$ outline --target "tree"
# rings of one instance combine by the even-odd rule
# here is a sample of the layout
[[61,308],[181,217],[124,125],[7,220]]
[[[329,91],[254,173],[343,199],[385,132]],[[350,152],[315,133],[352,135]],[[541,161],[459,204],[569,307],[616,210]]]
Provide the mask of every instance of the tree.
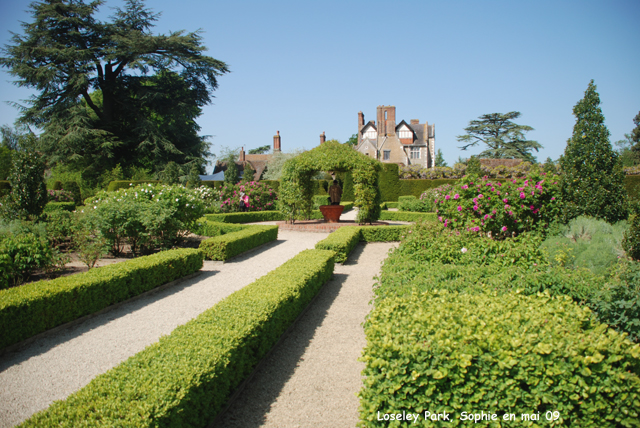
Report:
[[177,163],[172,161],[167,163],[165,169],[162,174],[162,181],[164,184],[173,185],[179,183],[180,170]]
[[353,134],[346,142],[345,144],[350,145],[350,146],[355,148],[356,147],[358,143],[358,139],[357,134]]
[[573,107],[573,113],[576,118],[572,136],[568,141],[564,154],[560,160],[562,173],[560,187],[561,196],[566,205],[566,217],[571,218],[584,215],[603,219],[611,223],[627,218],[628,214],[627,196],[624,185],[624,174],[620,160],[609,141],[609,132],[604,123],[604,118],[600,106],[600,100],[593,80],[591,80],[583,98]]
[[263,179],[268,180],[280,180],[283,166],[286,161],[299,155],[302,153],[302,150],[295,150],[289,153],[279,152],[275,152],[268,161],[266,170],[263,174]]
[[622,163],[623,167],[630,167],[636,165],[638,162],[638,157],[640,153],[633,151],[634,144],[632,138],[631,134],[625,134],[625,139],[619,140],[613,143],[618,147],[616,151],[618,153]]
[[127,0],[125,9],[117,9],[110,22],[101,22],[94,16],[103,0],[86,3],[82,0],[49,0],[30,4],[33,22],[23,24],[24,34],[14,34],[10,45],[5,46],[0,64],[18,79],[16,85],[34,89],[38,92],[26,106],[21,106],[21,123],[32,124],[42,128],[42,148],[52,161],[74,164],[89,175],[96,176],[120,163],[125,167],[135,165],[160,171],[169,160],[185,163],[200,159],[201,165],[208,154],[208,143],[196,134],[199,128],[195,122],[203,106],[210,102],[211,94],[218,86],[217,77],[229,71],[225,63],[204,55],[200,33],[173,32],[154,36],[150,30],[159,16],[146,9],[142,0]]
[[487,144],[488,149],[479,154],[478,157],[508,159],[519,158],[534,163],[537,159],[531,154],[532,150],[538,151],[543,146],[536,141],[526,140],[524,134],[534,129],[529,126],[516,124],[511,121],[521,116],[520,112],[514,111],[505,114],[495,113],[482,115],[478,120],[470,121],[469,126],[465,129],[466,135],[457,136],[458,141],[465,144],[460,147],[463,151],[480,143]]
[[472,156],[468,159],[467,163],[466,174],[467,175],[471,176],[472,175],[480,177],[482,176],[482,173],[481,164],[477,156]]
[[193,164],[190,168],[186,179],[188,183],[186,183],[188,188],[195,188],[199,187],[202,183],[202,181],[199,176],[200,174],[200,170],[198,166],[199,165]]
[[636,152],[640,152],[640,112],[634,117],[633,122],[636,126],[635,127],[632,131],[629,137],[633,143],[633,150]]
[[251,164],[251,163],[247,161],[248,162],[244,162],[243,169],[243,177],[242,181],[246,181],[246,182],[250,181],[254,181],[256,171],[255,170]]
[[227,164],[227,168],[224,174],[224,182],[227,184],[234,185],[239,182],[239,171],[237,166],[235,162],[235,157],[230,157],[226,159]]
[[271,146],[269,145],[265,145],[254,149],[250,149],[248,152],[248,154],[263,154],[267,153],[271,150]]
[[33,220],[37,219],[42,213],[48,198],[44,178],[45,164],[42,158],[38,153],[29,151],[15,151],[13,155],[13,166],[8,180],[11,186],[10,203],[12,211],[19,217],[24,219]]
[[445,160],[441,151],[441,149],[438,149],[436,154],[435,163],[435,167],[444,167],[448,166],[446,161]]

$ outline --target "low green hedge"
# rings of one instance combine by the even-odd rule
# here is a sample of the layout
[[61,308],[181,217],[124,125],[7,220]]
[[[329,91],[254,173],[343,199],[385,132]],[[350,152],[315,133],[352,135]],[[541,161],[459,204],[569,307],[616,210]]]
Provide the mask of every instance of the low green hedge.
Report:
[[372,227],[366,226],[362,227],[356,226],[342,227],[332,233],[326,238],[318,242],[315,247],[317,249],[330,250],[335,252],[336,255],[335,262],[342,263],[347,260],[348,256],[358,242],[362,241],[369,242],[380,242],[399,241],[404,233],[408,230],[408,226],[376,226]]
[[391,208],[395,208],[397,209],[399,205],[399,202],[398,202],[386,201],[388,202],[383,202],[381,205],[381,209],[383,210],[387,210]]
[[196,223],[195,228],[191,232],[200,236],[213,237],[223,235],[228,233],[235,232],[246,229],[248,226],[237,224],[229,223],[225,223],[210,221],[205,218],[200,218]]
[[65,211],[73,212],[76,208],[76,206],[75,202],[48,202],[44,207],[44,208],[43,212],[47,213],[49,212],[62,210]]
[[116,191],[122,188],[128,188],[137,186],[141,184],[145,184],[149,183],[151,184],[160,183],[160,180],[117,180],[115,181],[111,181],[108,186],[107,191]]
[[331,233],[330,233],[328,237],[316,243],[315,247],[316,249],[329,250],[335,252],[335,261],[338,263],[342,263],[347,260],[349,254],[361,239],[360,227],[354,226],[345,226],[347,227],[342,227]]
[[380,220],[399,221],[403,221],[412,222],[421,220],[430,221],[436,221],[437,217],[436,213],[405,212],[403,211],[390,211],[382,210],[380,216]]
[[173,426],[207,427],[224,406],[233,392],[274,345],[332,275],[334,264],[332,251],[306,250],[253,283],[234,293],[193,320],[177,328],[173,332],[108,372],[97,377],[86,386],[63,401],[58,401],[22,424],[23,427],[55,427],[102,426],[159,427]]
[[205,214],[205,218],[210,221],[220,223],[248,223],[266,221],[283,221],[284,217],[280,211],[257,211],[253,212],[241,212],[217,214]]
[[[637,427],[640,416],[640,345],[634,344],[620,334],[593,320],[590,309],[578,306],[567,296],[551,297],[546,294],[527,296],[516,293],[495,294],[489,292],[474,294],[435,291],[428,293],[415,293],[405,298],[390,298],[378,301],[365,326],[367,341],[362,360],[366,363],[363,388],[360,393],[360,427],[387,427],[389,421],[379,420],[378,415],[388,413],[450,413],[451,426],[465,426],[470,422],[462,420],[462,412],[478,414],[482,411],[497,414],[497,420],[502,422],[504,414],[514,414],[514,422],[496,426],[541,426],[551,424],[556,411],[558,418],[552,426],[607,427]],[[538,424],[523,420],[522,414],[539,415]],[[495,426],[483,420],[480,426]]]
[[203,253],[206,259],[211,260],[225,261],[237,255],[266,243],[277,239],[278,230],[278,226],[272,225],[253,225],[242,230],[212,237],[201,242],[200,249]]
[[182,249],[161,252],[156,254],[90,270],[85,273],[36,282],[0,291],[0,348],[13,344],[65,323],[98,311],[111,305],[128,299],[166,283],[198,271],[203,266],[203,256],[200,251],[193,249]]

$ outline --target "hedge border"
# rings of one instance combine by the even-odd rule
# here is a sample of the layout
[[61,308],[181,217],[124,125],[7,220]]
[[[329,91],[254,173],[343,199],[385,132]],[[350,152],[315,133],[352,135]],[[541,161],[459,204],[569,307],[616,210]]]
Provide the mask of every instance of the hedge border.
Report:
[[[205,214],[204,218],[209,221],[219,223],[236,223],[234,224],[250,223],[266,221],[285,221],[285,216],[279,211],[256,211],[252,212],[240,212],[216,214]],[[354,202],[344,202],[340,203],[345,207],[343,212],[351,210],[354,206]],[[311,219],[322,219],[323,217],[319,210],[313,210],[312,212]]]
[[252,225],[245,228],[245,229],[212,237],[201,242],[199,248],[203,253],[205,258],[209,260],[226,261],[233,257],[249,250],[277,239],[278,231],[278,226],[274,225]]
[[208,426],[222,410],[234,391],[253,370],[330,278],[334,269],[333,251],[305,250],[279,267],[223,300],[200,315],[114,368],[95,378],[86,386],[63,401],[57,401],[47,409],[33,416],[21,425],[26,427],[94,425],[131,426],[147,427],[158,426]]
[[200,270],[203,265],[203,254],[197,249],[180,249],[160,252],[156,254],[98,268],[75,275],[40,281],[0,291],[0,329],[3,333],[0,339],[0,349],[11,345],[68,322],[99,311],[113,304],[121,302],[164,284],[183,277]]
[[398,221],[402,221],[413,222],[421,220],[428,221],[436,221],[437,217],[436,213],[407,212],[403,211],[392,211],[382,210],[381,213],[380,220]]
[[75,202],[56,202],[52,201],[47,203],[44,207],[43,212],[48,213],[46,212],[59,211],[67,211],[71,212],[75,211],[76,207]]
[[370,242],[382,242],[399,241],[403,234],[409,227],[407,224],[402,226],[386,226],[342,227],[329,235],[329,236],[315,244],[315,249],[328,250],[335,252],[335,259],[336,263],[344,263],[355,246],[361,241]]

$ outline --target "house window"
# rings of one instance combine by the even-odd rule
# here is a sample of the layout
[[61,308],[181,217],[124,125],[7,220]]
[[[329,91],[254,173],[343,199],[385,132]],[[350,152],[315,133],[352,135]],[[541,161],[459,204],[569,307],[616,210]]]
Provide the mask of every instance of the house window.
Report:
[[383,153],[383,160],[390,160],[390,150],[384,150]]
[[402,139],[413,139],[413,135],[412,131],[407,128],[403,126],[399,131],[399,138]]
[[377,131],[374,129],[370,128],[365,132],[364,137],[369,139],[370,140],[375,140],[377,137]]
[[418,147],[411,147],[410,150],[410,158],[413,159],[420,159],[420,148]]

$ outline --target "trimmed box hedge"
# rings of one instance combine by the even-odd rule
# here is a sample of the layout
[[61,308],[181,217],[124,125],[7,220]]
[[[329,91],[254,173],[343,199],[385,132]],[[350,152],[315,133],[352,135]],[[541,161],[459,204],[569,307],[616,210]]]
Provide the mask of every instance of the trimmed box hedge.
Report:
[[324,283],[331,278],[334,266],[333,253],[329,251],[305,250],[279,267],[223,300],[191,321],[177,328],[170,334],[113,369],[95,378],[86,386],[63,401],[57,401],[47,409],[33,416],[20,426],[27,427],[127,426],[134,427],[164,427],[168,426],[205,427],[212,423],[217,414],[222,410],[233,392],[252,371],[319,291]]
[[240,212],[216,214],[204,214],[206,219],[213,222],[224,223],[248,223],[266,221],[283,221],[284,217],[280,211],[257,211],[253,212]]
[[413,222],[422,220],[427,221],[436,221],[437,217],[436,213],[407,212],[403,211],[390,211],[382,210],[380,216],[380,220],[398,221],[402,221]]
[[318,242],[315,247],[317,249],[330,250],[336,253],[335,260],[338,263],[343,263],[347,260],[348,256],[358,242],[362,241],[369,242],[380,242],[399,241],[403,234],[408,230],[408,226],[345,226],[331,233],[327,238]]
[[200,251],[193,249],[182,249],[161,252],[156,254],[102,267],[95,268],[87,272],[55,279],[40,281],[0,291],[0,349],[60,325],[101,310],[113,304],[121,302],[166,283],[183,277],[201,269],[203,265],[203,256]]
[[278,231],[278,226],[274,225],[253,225],[241,230],[212,237],[201,242],[199,247],[207,260],[212,260],[225,261],[235,256],[266,243],[277,239]]
[[[576,305],[568,296],[551,297],[547,294],[525,296],[518,293],[485,293],[471,294],[436,290],[429,293],[415,293],[405,298],[388,298],[378,302],[365,325],[367,344],[362,359],[366,364],[363,388],[360,393],[360,427],[386,427],[388,422],[377,420],[377,414],[392,413],[450,412],[453,426],[467,425],[461,419],[461,413],[494,412],[500,422],[504,414],[515,414],[514,422],[504,426],[541,426],[550,424],[556,411],[558,418],[552,426],[607,427],[637,427],[640,416],[640,347],[606,326],[594,321],[590,309]],[[540,416],[538,425],[521,420],[523,414]]]

